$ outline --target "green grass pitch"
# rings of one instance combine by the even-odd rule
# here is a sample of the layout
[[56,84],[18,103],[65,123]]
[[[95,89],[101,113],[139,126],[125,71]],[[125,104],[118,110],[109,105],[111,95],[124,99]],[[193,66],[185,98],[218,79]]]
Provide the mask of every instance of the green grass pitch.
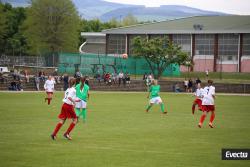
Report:
[[149,113],[145,113],[145,108],[147,104],[146,93],[93,92],[88,103],[88,116],[86,124],[79,122],[71,134],[73,141],[67,141],[61,136],[68,126],[69,121],[65,124],[59,133],[56,141],[51,141],[50,136],[58,120],[56,116],[60,113],[61,101],[64,93],[60,92],[55,93],[54,99],[49,107],[44,101],[45,93],[5,93],[1,92],[0,95],[0,167],[92,167],[164,167],[168,166],[173,167],[231,167],[250,166],[250,161],[221,161],[221,148],[250,148],[250,96],[229,96],[217,95],[216,104],[216,116],[214,124],[216,128],[212,129],[208,128],[208,123],[210,115],[206,118],[203,129],[196,128],[201,114],[201,112],[196,111],[194,117],[191,113],[191,106],[193,99],[190,94],[176,94],[162,93],[161,95],[164,102],[169,113],[166,115],[161,115],[159,106],[154,106]]

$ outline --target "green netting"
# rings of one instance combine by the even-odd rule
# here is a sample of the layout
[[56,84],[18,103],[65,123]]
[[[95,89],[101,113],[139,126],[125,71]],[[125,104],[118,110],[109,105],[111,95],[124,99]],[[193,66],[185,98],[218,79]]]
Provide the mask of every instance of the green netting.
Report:
[[[68,73],[72,74],[75,72],[75,68],[80,70],[82,74],[89,75],[94,75],[98,73],[101,74],[104,72],[109,72],[111,73],[123,71],[125,73],[127,72],[133,75],[142,75],[146,73],[151,73],[150,67],[144,58],[136,58],[131,56],[126,59],[121,58],[123,57],[113,55],[93,54],[80,54],[64,53],[60,53],[59,56],[58,68],[59,72],[64,73]],[[168,67],[167,67],[163,74],[163,76],[179,76],[180,74],[179,66],[175,64],[172,64]]]

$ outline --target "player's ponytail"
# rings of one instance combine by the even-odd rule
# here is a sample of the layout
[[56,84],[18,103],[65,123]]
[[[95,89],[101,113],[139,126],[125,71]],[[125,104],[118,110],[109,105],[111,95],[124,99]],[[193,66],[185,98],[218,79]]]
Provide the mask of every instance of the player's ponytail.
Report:
[[70,78],[69,83],[69,88],[73,87],[75,85],[76,81],[76,79],[74,78]]
[[81,83],[80,90],[82,90],[84,86],[85,82],[85,77],[81,77]]

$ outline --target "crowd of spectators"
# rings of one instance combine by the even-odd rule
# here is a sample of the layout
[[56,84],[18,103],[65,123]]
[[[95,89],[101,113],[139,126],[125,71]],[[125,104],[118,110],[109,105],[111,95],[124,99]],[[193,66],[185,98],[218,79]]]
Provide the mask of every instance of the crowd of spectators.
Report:
[[187,79],[185,77],[185,80],[184,80],[182,85],[178,84],[180,83],[175,83],[173,87],[173,91],[178,93],[179,92],[194,92],[196,88],[196,85],[199,83],[201,83],[201,80],[197,77],[195,80],[191,78]]
[[98,73],[95,77],[99,84],[103,83],[102,82],[107,85],[111,86],[112,85],[124,85],[122,86],[130,85],[131,81],[130,76],[130,74],[126,72],[125,74],[121,71],[117,74],[116,72],[112,73],[108,72],[104,72],[103,75],[102,75]]
[[[8,89],[14,91],[22,91],[23,89],[23,83],[29,83],[31,77],[34,78],[34,82],[35,86],[38,91],[40,90],[41,84],[45,82],[48,76],[46,75],[44,71],[38,71],[37,74],[33,75],[29,75],[29,74],[28,70],[23,70],[21,71],[17,69],[13,69],[15,70],[10,71],[9,75],[13,79],[7,83],[9,83]],[[94,77],[101,86],[102,82],[105,85],[110,86],[114,85],[123,86],[130,85],[131,82],[130,75],[127,71],[125,74],[122,70],[118,73],[114,72],[113,73],[107,72],[102,73],[104,74],[97,73]],[[190,78],[189,79],[185,78],[181,84],[181,82],[177,82],[173,84],[173,91],[176,92],[194,92],[195,90],[195,85],[202,82],[199,78],[194,79]],[[55,81],[55,83],[63,83],[63,90],[66,90],[68,87],[69,75],[65,73],[66,74],[60,75],[58,73],[56,68],[53,73],[50,73]],[[145,73],[142,78],[144,82],[146,87],[149,88],[154,78],[153,74],[151,73]],[[75,79],[80,79],[80,77],[82,77],[80,70],[77,70],[74,75]],[[4,76],[3,78],[3,73],[0,73],[0,83],[4,83],[6,82]],[[206,70],[206,75],[207,77],[208,73]]]

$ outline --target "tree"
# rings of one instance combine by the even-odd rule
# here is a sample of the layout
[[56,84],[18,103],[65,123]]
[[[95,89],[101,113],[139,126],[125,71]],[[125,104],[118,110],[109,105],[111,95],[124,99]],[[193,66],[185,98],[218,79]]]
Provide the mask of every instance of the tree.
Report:
[[122,26],[126,26],[138,24],[138,21],[136,17],[131,14],[128,14],[127,16],[123,18],[122,22]]
[[0,47],[1,45],[0,49],[0,53],[4,51],[4,43],[5,43],[4,39],[7,33],[6,18],[6,16],[4,12],[4,7],[0,2]]
[[79,17],[76,9],[74,5],[71,0],[31,0],[31,6],[28,10],[27,19],[25,22],[24,27],[27,29],[24,34],[28,37],[28,41],[31,46],[31,53],[42,52],[48,52],[54,54],[62,51],[69,52],[76,51],[78,46],[79,34],[78,35],[79,26],[79,22],[80,18]]
[[144,39],[140,37],[136,37],[133,41],[133,54],[138,57],[144,57],[147,62],[150,68],[156,79],[160,78],[164,71],[169,65],[173,63],[175,64],[182,65],[187,64],[185,63],[189,61],[189,59],[186,53],[182,51],[180,46],[171,42],[168,38],[164,37],[165,38],[160,38]]
[[5,3],[7,4],[0,4],[0,52],[9,55],[21,54],[25,54],[26,52],[27,45],[26,40],[21,30],[21,26],[24,21],[26,18],[26,12],[25,8],[20,7],[16,8],[12,8],[11,4]]

